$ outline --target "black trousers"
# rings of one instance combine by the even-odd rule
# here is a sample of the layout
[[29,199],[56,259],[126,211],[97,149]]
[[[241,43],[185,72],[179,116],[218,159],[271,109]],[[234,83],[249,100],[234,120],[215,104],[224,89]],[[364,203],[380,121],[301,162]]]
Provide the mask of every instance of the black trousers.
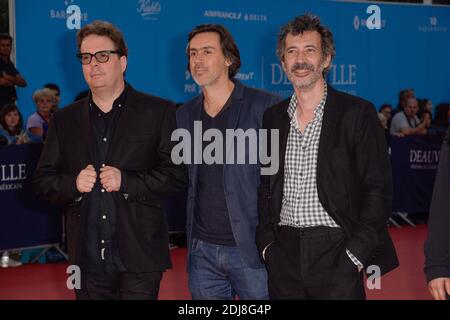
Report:
[[157,272],[139,273],[123,272],[81,273],[81,288],[75,290],[77,300],[156,300],[158,296],[162,272],[158,271]]
[[339,299],[365,299],[365,292],[363,282],[363,273],[358,271],[357,267],[347,255],[345,245],[346,238],[342,229],[336,228],[321,227],[303,228],[303,229],[284,226],[279,228],[277,239],[266,251],[265,255],[269,286],[269,294],[271,299],[328,299],[332,300]]

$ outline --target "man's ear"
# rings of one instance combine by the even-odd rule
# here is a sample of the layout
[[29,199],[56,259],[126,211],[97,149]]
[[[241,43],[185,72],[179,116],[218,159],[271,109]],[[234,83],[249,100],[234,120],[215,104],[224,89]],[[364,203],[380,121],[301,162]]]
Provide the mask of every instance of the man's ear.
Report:
[[326,69],[330,66],[331,62],[331,55],[327,55],[327,56],[324,60],[323,68]]
[[121,58],[120,56],[120,61],[122,72],[123,74],[126,70],[127,66],[127,58],[126,56],[122,56]]

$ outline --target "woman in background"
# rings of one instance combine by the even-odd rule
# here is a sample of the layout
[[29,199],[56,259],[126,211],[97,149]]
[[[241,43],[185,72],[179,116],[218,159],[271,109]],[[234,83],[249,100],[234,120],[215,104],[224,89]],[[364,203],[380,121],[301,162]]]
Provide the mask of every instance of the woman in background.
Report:
[[45,140],[48,128],[48,126],[52,110],[54,96],[52,90],[45,88],[34,92],[33,99],[37,107],[37,111],[28,118],[27,125],[27,129],[33,134],[42,138],[43,142]]
[[17,145],[25,143],[34,142],[36,139],[36,137],[31,137],[30,134],[23,129],[23,119],[21,114],[17,106],[13,104],[6,104],[0,113],[0,136],[3,136],[6,140],[8,145]]

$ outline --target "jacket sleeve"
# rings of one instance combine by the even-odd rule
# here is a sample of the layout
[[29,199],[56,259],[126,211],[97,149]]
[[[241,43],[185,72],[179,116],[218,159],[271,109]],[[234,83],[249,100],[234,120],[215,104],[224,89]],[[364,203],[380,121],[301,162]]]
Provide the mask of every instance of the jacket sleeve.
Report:
[[183,189],[187,183],[187,170],[185,165],[176,165],[172,162],[171,155],[172,149],[176,143],[171,140],[172,132],[176,129],[175,106],[171,104],[165,106],[160,129],[159,143],[156,151],[158,158],[158,164],[149,171],[128,171],[122,172],[125,176],[127,187],[127,191],[128,195],[131,200],[141,197],[155,197],[165,196]]
[[[262,259],[262,252],[266,246],[275,241],[274,224],[271,218],[270,211],[270,201],[271,197],[270,188],[270,175],[261,175],[260,180],[260,184],[258,188],[258,210],[259,222],[256,229],[256,243],[261,257]],[[263,119],[262,129],[268,130],[267,135],[267,146],[268,154],[272,152],[278,152],[275,150],[270,150],[271,143],[270,138],[271,136],[268,121],[269,117],[265,111]],[[261,167],[268,167],[270,164],[266,165],[261,165]]]
[[447,135],[449,140],[443,143],[440,155],[440,160],[433,191],[432,201],[430,211],[430,215],[427,239],[425,243],[425,274],[428,281],[441,277],[450,277],[450,128]]
[[355,127],[354,155],[356,158],[356,165],[355,170],[361,183],[362,188],[359,209],[359,216],[358,223],[353,225],[351,236],[346,245],[348,250],[364,265],[369,261],[378,245],[383,242],[381,236],[392,211],[392,176],[390,162],[385,137],[374,107],[371,103],[359,108],[359,114],[356,120]]
[[56,118],[53,116],[50,122],[46,140],[36,169],[33,176],[33,187],[36,194],[41,198],[53,204],[62,205],[66,205],[72,202],[81,195],[76,188],[76,181],[77,175],[69,173],[68,170],[65,170],[60,147],[60,142],[58,138],[58,127]]

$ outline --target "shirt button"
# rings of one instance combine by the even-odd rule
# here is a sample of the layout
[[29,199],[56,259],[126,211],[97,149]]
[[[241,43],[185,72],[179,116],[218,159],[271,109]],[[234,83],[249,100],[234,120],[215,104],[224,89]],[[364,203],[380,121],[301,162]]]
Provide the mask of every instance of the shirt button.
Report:
[[106,220],[106,215],[103,215],[102,218],[104,220]]
[[120,108],[123,106],[120,104],[117,106]]
[[105,191],[105,189],[102,188],[101,191],[103,194]]
[[104,142],[107,142],[107,138],[105,136],[103,139]]
[[101,115],[102,114],[98,113],[98,117],[101,117]]
[[103,240],[101,240],[101,243],[104,244],[106,242]]

